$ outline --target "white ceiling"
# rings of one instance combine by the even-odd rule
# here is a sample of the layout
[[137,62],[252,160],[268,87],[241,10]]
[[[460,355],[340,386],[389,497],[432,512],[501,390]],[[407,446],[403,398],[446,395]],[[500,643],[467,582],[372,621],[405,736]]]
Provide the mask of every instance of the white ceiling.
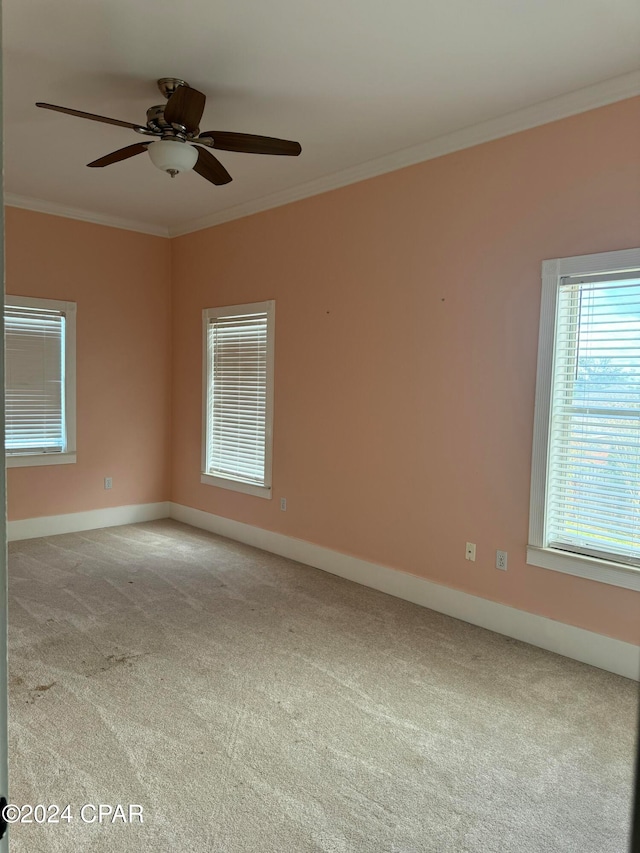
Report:
[[[353,168],[383,158],[371,174],[407,162],[388,155],[605,81],[605,101],[640,91],[637,74],[617,82],[611,80],[639,68],[640,4],[635,0],[265,0],[3,0],[5,187],[9,201],[77,208],[107,218],[120,217],[157,231],[174,233],[260,207],[366,175],[368,170]],[[235,180],[218,188],[191,172],[170,180],[143,155],[102,169],[86,169],[86,162],[141,139],[132,131],[35,108],[35,101],[45,101],[144,124],[146,108],[163,101],[154,83],[159,76],[179,76],[208,96],[201,128],[255,133],[299,140],[303,150],[299,159],[220,152],[218,156]]]

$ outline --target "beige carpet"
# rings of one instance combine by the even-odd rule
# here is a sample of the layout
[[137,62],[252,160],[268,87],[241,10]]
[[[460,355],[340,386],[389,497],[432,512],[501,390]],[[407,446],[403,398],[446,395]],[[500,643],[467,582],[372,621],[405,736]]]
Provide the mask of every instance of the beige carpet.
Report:
[[[463,623],[318,571],[174,522],[164,521],[14,543],[10,547],[11,801],[19,803],[71,804],[72,823],[14,826],[11,831],[12,853],[117,851],[199,853],[307,853],[623,853],[627,850],[637,688],[630,681]],[[142,804],[144,825],[82,824],[79,809],[84,804]]]

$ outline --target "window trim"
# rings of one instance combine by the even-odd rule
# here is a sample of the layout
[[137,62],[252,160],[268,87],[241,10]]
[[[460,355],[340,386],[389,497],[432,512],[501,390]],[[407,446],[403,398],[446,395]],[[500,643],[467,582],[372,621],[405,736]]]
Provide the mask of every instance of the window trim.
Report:
[[5,452],[6,467],[31,467],[77,463],[76,440],[76,327],[77,303],[68,301],[36,297],[30,297],[6,294],[4,302],[5,306],[13,306],[58,311],[65,313],[65,409],[66,441],[65,450],[61,452],[9,454]]
[[[275,299],[260,302],[210,308],[202,310],[202,332],[203,336],[202,357],[202,430],[200,483],[267,499],[272,499],[273,414],[275,346]],[[267,346],[265,436],[265,485],[261,486],[207,473],[207,429],[208,425],[210,374],[210,361],[208,351],[208,331],[209,321],[214,318],[263,312],[267,314]]]
[[549,435],[556,318],[559,287],[563,277],[630,271],[640,267],[640,248],[622,250],[542,261],[542,283],[532,457],[529,529],[529,543],[527,547],[527,564],[536,566],[640,592],[640,569],[624,564],[572,553],[544,546],[544,528],[547,491],[547,470],[549,447]]

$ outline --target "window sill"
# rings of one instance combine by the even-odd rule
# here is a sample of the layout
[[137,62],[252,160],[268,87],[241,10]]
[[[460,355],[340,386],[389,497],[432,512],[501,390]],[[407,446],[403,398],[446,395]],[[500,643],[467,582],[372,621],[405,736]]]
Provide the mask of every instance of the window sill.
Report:
[[204,484],[251,495],[267,499],[271,499],[272,495],[271,487],[253,485],[251,484],[203,473],[201,474],[200,482]]
[[19,467],[32,467],[76,463],[76,452],[69,452],[66,453],[27,454],[18,456],[6,456],[6,468]]
[[527,564],[561,572],[595,581],[636,591],[640,591],[640,569],[634,567],[582,555],[572,554],[556,549],[528,545],[527,550]]

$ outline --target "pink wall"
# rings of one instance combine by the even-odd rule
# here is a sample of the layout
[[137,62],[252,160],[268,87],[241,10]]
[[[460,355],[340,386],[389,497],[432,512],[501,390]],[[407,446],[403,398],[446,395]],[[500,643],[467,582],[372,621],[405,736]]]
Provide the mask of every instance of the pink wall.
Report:
[[[640,99],[633,99],[201,232],[170,240],[9,208],[6,217],[7,292],[71,300],[78,302],[78,463],[70,465],[8,470],[10,520],[168,499],[316,543],[632,643],[640,641],[640,594],[525,565],[541,259],[637,246],[640,203],[636,142],[640,129]],[[276,298],[276,387],[273,501],[200,485],[201,389],[201,308]],[[503,574],[492,567],[496,547],[509,551],[509,571]],[[477,563],[464,561],[464,542],[477,542]],[[113,476],[113,491],[103,490],[103,476]],[[288,497],[287,513],[279,512],[279,496]]]
[[[6,211],[6,293],[77,301],[77,464],[8,469],[8,513],[11,520],[169,499],[170,356],[170,330],[171,244],[165,239],[8,207]],[[113,490],[104,491],[103,477],[113,477]]]
[[[635,98],[172,241],[174,350],[172,499],[177,502],[316,543],[510,605],[628,641],[640,641],[640,594],[525,565],[540,289],[541,260],[636,246],[640,216],[637,143],[640,132],[639,100]],[[201,389],[201,308],[275,298],[276,302],[276,380],[273,501],[200,485]],[[509,551],[509,572],[494,569],[495,548]],[[463,559],[466,540],[478,543],[476,564]],[[279,496],[288,497],[287,513],[279,512]]]

